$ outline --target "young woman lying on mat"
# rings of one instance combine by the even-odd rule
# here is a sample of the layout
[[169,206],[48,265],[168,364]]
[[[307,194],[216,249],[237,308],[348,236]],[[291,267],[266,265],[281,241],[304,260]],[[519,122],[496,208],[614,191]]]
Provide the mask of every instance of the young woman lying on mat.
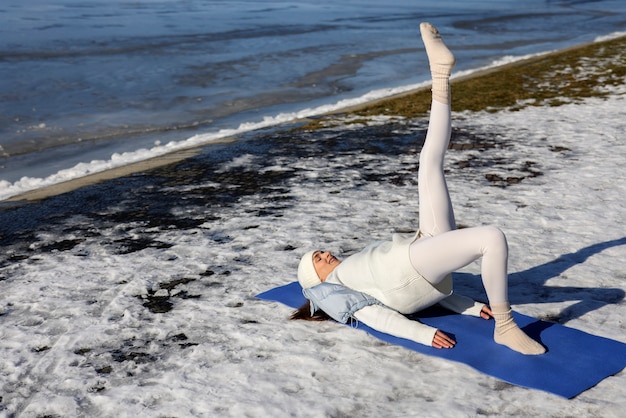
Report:
[[[449,78],[455,62],[454,56],[444,43],[437,29],[428,23],[421,23],[420,30],[429,61],[432,78],[432,106],[426,139],[419,158],[418,186],[419,198],[419,231],[408,239],[394,234],[392,241],[376,242],[341,261],[327,251],[310,251],[302,257],[298,270],[298,279],[309,302],[294,313],[292,319],[320,320],[328,316],[345,323],[352,317],[376,330],[438,348],[452,348],[456,343],[454,339],[439,330],[407,318],[402,314],[412,314],[438,303],[444,307],[456,312],[495,320],[494,341],[524,354],[541,354],[545,352],[544,347],[526,335],[517,325],[512,317],[507,292],[507,271],[508,249],[505,235],[494,226],[457,229],[443,169],[443,159],[451,136],[451,116]],[[469,264],[481,257],[481,277],[489,302],[489,306],[452,293],[452,272]]]

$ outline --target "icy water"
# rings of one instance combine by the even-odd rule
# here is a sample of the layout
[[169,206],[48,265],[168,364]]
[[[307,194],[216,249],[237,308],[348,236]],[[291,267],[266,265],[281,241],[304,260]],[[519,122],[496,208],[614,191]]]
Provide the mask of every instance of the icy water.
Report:
[[458,72],[471,71],[499,61],[570,46],[624,30],[626,18],[626,1],[436,1],[397,0],[383,1],[190,1],[4,0],[0,6],[0,198],[94,172],[263,127],[357,103],[419,85],[429,78],[417,26],[424,19],[436,24],[458,56]]

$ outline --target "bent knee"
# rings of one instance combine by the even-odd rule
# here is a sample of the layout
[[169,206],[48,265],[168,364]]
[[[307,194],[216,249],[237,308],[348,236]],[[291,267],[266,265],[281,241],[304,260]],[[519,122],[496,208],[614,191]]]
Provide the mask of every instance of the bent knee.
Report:
[[483,233],[484,239],[486,244],[490,246],[494,246],[502,248],[508,248],[506,237],[503,231],[499,228],[493,225],[488,225],[481,228]]

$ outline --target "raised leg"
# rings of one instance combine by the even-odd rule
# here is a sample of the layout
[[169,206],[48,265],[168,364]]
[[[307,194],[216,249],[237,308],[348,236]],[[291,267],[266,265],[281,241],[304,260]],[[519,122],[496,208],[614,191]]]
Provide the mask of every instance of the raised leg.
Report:
[[420,28],[421,35],[425,46],[429,61],[433,83],[432,93],[433,97],[429,122],[425,143],[420,154],[420,161],[418,177],[419,189],[419,228],[422,234],[432,236],[456,229],[453,210],[445,178],[443,166],[444,156],[449,144],[451,133],[451,119],[449,78],[455,63],[454,56],[445,44],[436,28],[428,23],[421,23]]

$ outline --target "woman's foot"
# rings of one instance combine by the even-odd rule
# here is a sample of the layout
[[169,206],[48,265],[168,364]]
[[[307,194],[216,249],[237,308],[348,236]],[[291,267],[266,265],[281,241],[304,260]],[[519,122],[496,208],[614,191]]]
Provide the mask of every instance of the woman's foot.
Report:
[[508,303],[502,304],[495,304],[491,306],[494,318],[496,322],[494,333],[494,339],[496,343],[504,345],[512,349],[526,355],[536,355],[545,353],[545,348],[540,344],[526,335],[518,326],[514,321],[512,316],[510,307]]
[[429,23],[423,21],[420,25],[421,36],[425,46],[429,62],[433,83],[432,90],[434,99],[445,104],[450,104],[449,79],[450,75],[455,63],[455,57],[442,40],[441,36],[437,29]]

